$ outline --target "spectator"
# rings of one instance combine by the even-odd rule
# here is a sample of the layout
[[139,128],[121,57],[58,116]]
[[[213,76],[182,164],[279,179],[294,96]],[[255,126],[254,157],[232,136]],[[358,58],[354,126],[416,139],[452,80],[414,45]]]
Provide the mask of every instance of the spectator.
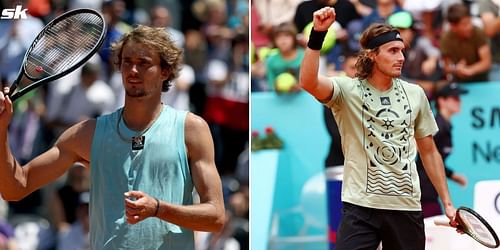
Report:
[[370,15],[373,10],[373,8],[375,5],[373,7],[369,5],[369,4],[375,2],[373,1],[367,0],[369,1],[353,0],[349,0],[349,1],[355,8],[358,14],[359,14],[364,17],[365,16]]
[[[265,91],[269,88],[267,86],[266,75],[266,69],[265,60],[272,50],[267,47],[256,48],[252,42],[251,46],[252,46],[251,52],[252,50],[251,58],[250,60],[252,65],[251,70],[251,92]],[[261,52],[266,52],[266,56],[265,54]]]
[[248,31],[249,25],[249,4],[248,0],[235,0],[233,1],[229,1],[228,4],[229,7],[228,10],[229,15],[227,25],[229,28],[234,29],[236,33],[244,33],[249,34],[249,29]]
[[402,8],[407,11],[410,12],[415,19],[421,22],[422,35],[426,36],[430,40],[433,42],[437,42],[438,36],[437,31],[441,28],[436,28],[437,24],[436,19],[440,16],[442,5],[443,0],[412,1],[407,0],[403,0]]
[[256,1],[251,1],[251,10],[250,8],[251,14],[251,34],[252,32],[251,40],[252,42],[257,48],[262,47],[269,46],[270,42],[268,34],[263,31],[261,24],[261,20],[260,15],[254,3]]
[[109,113],[112,109],[115,103],[115,96],[108,84],[98,79],[101,69],[99,64],[89,62],[83,66],[78,84],[74,85],[62,98],[60,105],[48,107],[50,111],[46,118],[48,122],[47,126],[53,129],[56,138],[60,133],[76,123],[89,118],[94,118],[100,115]]
[[101,7],[104,0],[69,0],[68,2],[67,0],[68,9],[73,10],[73,9],[82,8],[90,8],[98,10]]
[[30,93],[28,93],[17,101],[15,104],[16,114],[14,115],[9,134],[13,139],[9,142],[12,148],[13,154],[16,155],[21,162],[26,162],[33,156],[33,152],[37,150],[37,142],[38,144],[37,135],[40,128],[41,119],[40,118],[45,109],[45,105],[41,95],[39,94],[44,91],[38,88]]
[[249,88],[248,61],[243,59],[245,54],[248,54],[248,38],[245,34],[234,38],[232,42],[233,59],[229,65],[223,61],[214,59],[208,63],[207,74],[209,81],[207,88],[207,101],[204,116],[210,126],[214,139],[216,164],[220,175],[233,175],[235,171],[239,154],[243,151],[248,140],[249,112],[248,94]]
[[15,250],[16,248],[16,243],[14,235],[14,229],[6,220],[8,209],[7,203],[2,199],[1,194],[0,197],[0,249],[5,250]]
[[441,53],[444,60],[444,70],[449,75],[448,80],[452,80],[458,82],[480,82],[488,80],[488,71],[491,66],[491,53],[486,34],[480,28],[473,26],[469,9],[463,4],[460,3],[449,6],[447,14],[447,20],[450,25],[450,29],[442,35],[440,42]]
[[492,57],[493,64],[489,72],[489,81],[500,81],[500,1],[488,0],[476,1],[479,6],[479,13],[483,23],[484,30],[486,34],[491,40],[490,45],[491,45]]
[[363,18],[363,23],[362,30],[365,30],[370,24],[375,23],[385,23],[388,17],[393,14],[402,10],[400,6],[397,4],[396,0],[376,0],[376,6],[371,13]]
[[273,31],[273,27],[274,27],[283,23],[287,23],[293,21],[295,11],[297,7],[302,1],[300,0],[272,0],[266,1],[258,0],[254,0],[253,4],[257,10],[260,18],[260,25],[259,30],[271,37]]
[[111,77],[114,72],[112,67],[111,44],[115,42],[127,32],[129,32],[132,28],[129,24],[125,23],[122,19],[125,11],[125,2],[122,0],[104,0],[102,7],[102,13],[105,19],[107,26],[107,34],[99,53],[103,61],[106,68],[104,71],[107,77]]
[[431,40],[426,36],[420,36],[417,30],[412,15],[408,12],[402,11],[391,15],[388,19],[388,23],[394,27],[397,28],[406,44],[406,60],[403,66],[402,73],[402,78],[410,82],[418,83],[425,91],[429,98],[433,92],[436,82],[443,78],[443,74],[438,62],[441,56],[439,49],[433,46]]
[[183,64],[181,69],[179,73],[179,77],[175,81],[170,90],[166,93],[162,93],[162,102],[175,108],[179,110],[183,110],[188,111],[192,108],[190,108],[189,90],[193,84],[195,80],[195,75],[194,71],[192,67],[186,64]]
[[89,192],[81,192],[77,197],[78,201],[76,211],[76,220],[72,223],[70,227],[63,230],[59,233],[58,238],[57,249],[60,250],[90,250],[90,243],[89,234],[90,230],[89,219],[89,206],[90,196]]
[[159,5],[157,5],[152,8],[150,12],[151,20],[151,26],[154,27],[164,27],[171,36],[176,46],[180,48],[184,48],[185,39],[183,33],[176,29],[171,26],[171,18],[169,9],[163,6]]
[[342,65],[341,63],[342,68],[338,71],[334,69],[329,69],[329,73],[327,74],[330,76],[342,76],[355,77],[356,69],[355,64],[357,60],[357,53],[352,51],[348,49],[345,49],[342,56],[341,57]]
[[273,31],[272,40],[276,48],[278,48],[279,52],[268,57],[266,63],[266,77],[269,90],[275,90],[276,82],[276,78],[282,73],[286,72],[292,74],[297,80],[299,71],[300,64],[304,56],[304,50],[298,46],[296,38],[297,32],[292,23],[284,23],[274,27]]
[[88,191],[90,187],[89,178],[89,170],[82,165],[77,163],[70,168],[66,176],[66,181],[64,185],[56,190],[53,201],[51,204],[52,222],[59,231],[63,230],[67,230],[68,227],[77,220],[77,213],[79,201],[79,197],[83,192]]
[[[30,16],[28,11],[26,19],[10,20],[12,19],[0,19],[0,54],[2,55],[0,58],[0,79],[9,83],[13,82],[18,72],[26,51],[29,47],[39,31],[43,29],[43,23],[40,19]],[[15,1],[6,1],[4,8],[15,7]]]
[[202,25],[201,30],[205,37],[208,47],[208,55],[209,59],[216,59],[228,62],[231,60],[231,40],[235,35],[235,31],[227,27],[227,9],[226,5],[223,1],[218,0],[214,1],[207,1],[207,7],[202,11],[195,12],[200,19],[205,21]]
[[189,96],[192,107],[192,111],[196,114],[202,115],[205,107],[206,99],[206,83],[205,68],[207,67],[208,57],[208,45],[206,40],[201,31],[197,30],[188,30],[185,35],[186,41],[185,45],[184,62],[191,67],[192,67],[195,75],[195,81],[193,85],[189,88]]

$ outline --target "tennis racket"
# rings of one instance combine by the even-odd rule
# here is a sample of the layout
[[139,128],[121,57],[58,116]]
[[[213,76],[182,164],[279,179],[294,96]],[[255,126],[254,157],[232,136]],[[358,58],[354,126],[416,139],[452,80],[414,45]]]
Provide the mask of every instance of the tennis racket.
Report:
[[13,102],[20,97],[32,90],[44,84],[60,78],[80,67],[96,53],[103,41],[106,33],[106,29],[103,16],[96,11],[91,9],[77,9],[65,13],[59,16],[46,25],[42,31],[36,37],[25,55],[16,80],[12,84],[8,95]]
[[[478,242],[487,247],[492,248],[496,248],[500,246],[499,239],[492,227],[488,224],[486,220],[473,210],[469,208],[465,207],[459,207],[456,212],[456,220],[458,224],[458,228]],[[450,226],[449,221],[436,220],[433,222],[437,225],[446,226]]]

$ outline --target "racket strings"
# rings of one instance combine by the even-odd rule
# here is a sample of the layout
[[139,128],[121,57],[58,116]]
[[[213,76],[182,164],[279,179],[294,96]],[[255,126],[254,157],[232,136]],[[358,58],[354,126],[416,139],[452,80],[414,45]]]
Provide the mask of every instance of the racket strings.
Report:
[[71,67],[80,61],[84,57],[93,51],[103,32],[104,27],[103,20],[97,15],[90,13],[81,13],[69,17],[56,23],[46,30],[44,34],[33,48],[27,59],[26,68],[26,72],[28,76],[35,79],[39,79],[48,75],[53,75],[63,71]]
[[496,246],[498,239],[494,236],[494,232],[492,233],[488,227],[487,222],[483,221],[476,216],[479,216],[465,210],[462,210],[459,212],[461,221],[463,225],[470,234],[469,235],[476,240],[481,243],[487,246]]
[[[91,41],[91,45],[95,45],[95,41],[99,39],[99,36],[94,36],[86,30],[82,29],[82,22],[78,23],[74,23],[71,27],[69,23],[73,20],[64,20],[61,28],[65,28],[71,32],[58,32],[58,30],[48,30],[48,38],[58,39],[58,50],[52,50],[50,54],[46,58],[47,62],[52,62],[57,67],[53,69],[56,73],[57,72],[66,68],[72,65],[74,61],[78,61],[82,55],[84,56],[86,51],[90,50],[94,47],[88,45],[90,43],[86,43],[81,39],[83,38]],[[65,60],[65,65],[58,62],[62,60]],[[80,34],[87,34],[87,32],[89,36],[83,36]],[[84,23],[87,20],[83,20]],[[86,44],[87,46],[81,46]],[[62,68],[57,68],[59,66]]]

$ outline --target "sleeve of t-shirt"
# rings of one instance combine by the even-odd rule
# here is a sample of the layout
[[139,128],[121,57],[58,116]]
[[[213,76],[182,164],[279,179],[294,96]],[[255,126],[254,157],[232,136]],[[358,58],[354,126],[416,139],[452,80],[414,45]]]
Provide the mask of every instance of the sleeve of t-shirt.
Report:
[[428,100],[422,88],[419,87],[419,103],[417,112],[417,116],[415,120],[415,138],[422,138],[427,136],[436,134],[438,130],[438,127],[436,122]]
[[348,79],[350,79],[351,78],[343,77],[332,77],[328,79],[330,79],[333,86],[333,91],[332,98],[324,104],[326,106],[330,108],[337,106],[342,102],[343,94],[343,86]]
[[476,36],[477,39],[472,40],[475,42],[476,42],[477,48],[479,48],[487,44],[488,44],[488,38],[486,34],[482,29],[478,28],[476,28],[477,35]]

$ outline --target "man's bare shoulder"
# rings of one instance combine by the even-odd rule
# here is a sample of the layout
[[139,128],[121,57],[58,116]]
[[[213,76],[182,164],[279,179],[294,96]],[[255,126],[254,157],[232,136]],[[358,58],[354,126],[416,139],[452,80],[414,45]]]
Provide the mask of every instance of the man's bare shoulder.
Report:
[[213,140],[207,123],[204,119],[199,116],[192,113],[188,113],[186,117],[185,124],[185,142],[187,149],[189,158],[198,156],[203,155],[208,152],[208,153],[213,152]]
[[186,116],[185,125],[185,134],[188,135],[188,134],[193,135],[200,133],[207,132],[209,131],[207,122],[201,117],[197,115],[190,112],[188,112]]

